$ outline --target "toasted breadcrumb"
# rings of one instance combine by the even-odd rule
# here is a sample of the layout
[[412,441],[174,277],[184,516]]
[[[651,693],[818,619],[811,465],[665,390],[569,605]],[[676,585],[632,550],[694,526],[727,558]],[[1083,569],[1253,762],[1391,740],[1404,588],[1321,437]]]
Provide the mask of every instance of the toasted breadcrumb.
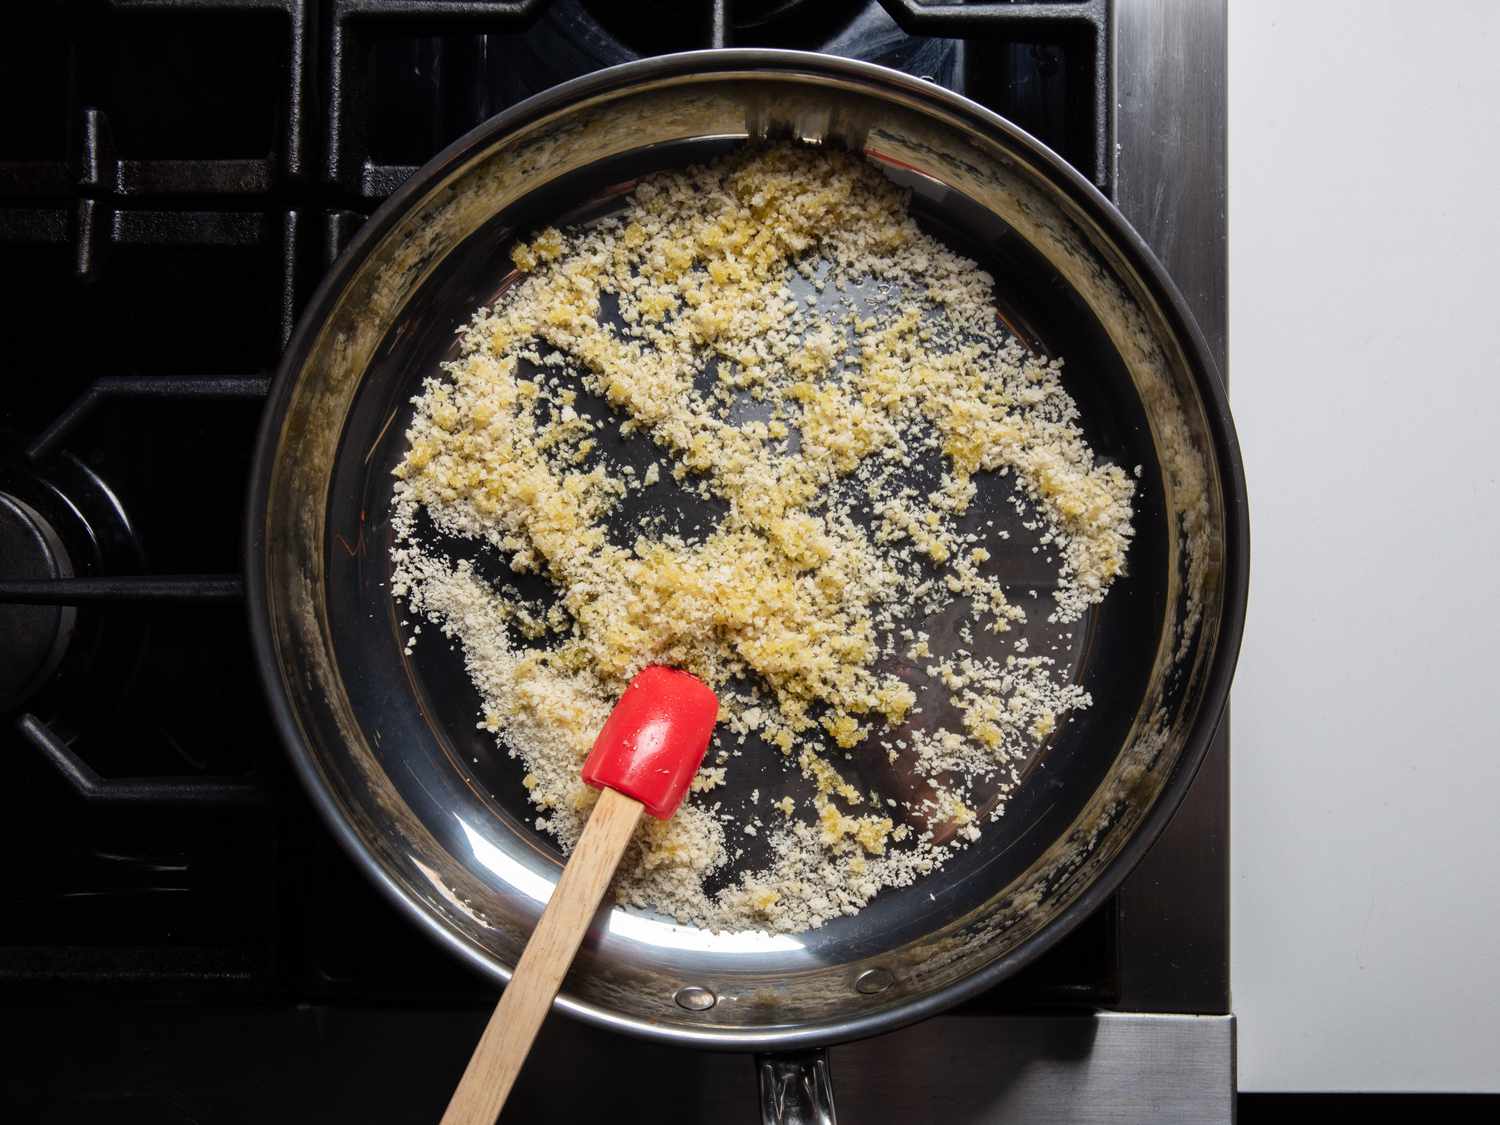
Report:
[[[725,701],[717,744],[678,815],[666,822],[646,818],[616,880],[619,900],[700,926],[798,931],[857,910],[883,888],[909,885],[981,833],[981,817],[964,798],[976,775],[1018,783],[1017,766],[1089,699],[1050,655],[1027,656],[1024,637],[1004,661],[960,651],[938,658],[914,617],[950,613],[966,646],[980,629],[1003,634],[1028,617],[973,531],[960,530],[981,477],[1011,475],[1016,508],[1033,519],[1056,569],[1051,621],[1077,621],[1125,569],[1135,477],[1094,457],[1061,380],[1061,361],[1032,354],[996,321],[990,276],[918,229],[902,192],[870,165],[843,153],[785,146],[749,148],[713,164],[641,180],[624,211],[580,228],[547,229],[510,252],[521,277],[461,331],[459,356],[423,385],[396,475],[392,592],[457,641],[484,705],[481,726],[523,765],[538,824],[571,849],[596,798],[578,771],[615,697],[636,671],[653,662],[683,667],[711,683]],[[803,809],[789,795],[773,802],[783,820],[740,822],[734,838],[768,838],[770,861],[711,894],[704,881],[734,862],[718,790],[750,734],[813,786]],[[684,489],[723,513],[694,534],[644,520],[626,543],[609,531],[624,496],[655,487]],[[503,553],[512,572],[544,578],[557,601],[533,607],[433,546],[427,531]],[[926,779],[901,801],[862,794],[834,764],[848,755],[877,755]],[[602,425],[581,407],[579,386],[613,412],[609,432],[643,435],[671,471],[622,469],[604,456]],[[913,721],[935,691],[958,718],[951,728]],[[932,484],[917,489],[907,478],[930,469]],[[813,288],[799,300],[793,278]]]

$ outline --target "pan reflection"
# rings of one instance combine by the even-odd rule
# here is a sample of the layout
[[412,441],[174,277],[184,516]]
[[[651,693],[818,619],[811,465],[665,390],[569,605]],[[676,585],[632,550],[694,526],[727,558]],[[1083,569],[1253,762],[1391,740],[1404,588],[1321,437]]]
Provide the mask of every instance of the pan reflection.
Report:
[[457,818],[476,860],[507,886],[539,904],[545,904],[550,897],[555,882],[532,870],[504,851],[461,818]]
[[617,909],[610,912],[608,932],[630,940],[661,948],[732,954],[754,954],[803,950],[803,942],[794,936],[784,934],[774,935],[762,931],[714,932],[674,924]]
[[[797,951],[804,948],[803,942],[792,935],[775,935],[759,931],[713,932],[615,909],[610,912],[607,928],[608,932],[624,939],[659,948],[729,954],[756,954]],[[539,904],[546,904],[552,892],[555,881],[533,870],[506,852],[461,818],[457,818],[475,858],[502,883]]]

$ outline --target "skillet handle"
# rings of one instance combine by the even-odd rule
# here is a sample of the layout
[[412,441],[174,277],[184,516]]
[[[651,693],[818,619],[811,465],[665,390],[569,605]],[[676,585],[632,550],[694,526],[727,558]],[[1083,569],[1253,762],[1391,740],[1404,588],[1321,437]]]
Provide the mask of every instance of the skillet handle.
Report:
[[827,1051],[822,1049],[797,1052],[758,1054],[755,1059],[758,1072],[760,1101],[763,1125],[837,1125]]

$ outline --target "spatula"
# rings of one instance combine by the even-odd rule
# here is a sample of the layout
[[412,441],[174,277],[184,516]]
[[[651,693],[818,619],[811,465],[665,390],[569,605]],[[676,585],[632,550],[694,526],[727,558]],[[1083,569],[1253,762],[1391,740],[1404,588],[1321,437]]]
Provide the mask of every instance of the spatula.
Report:
[[493,1125],[505,1101],[643,812],[670,819],[684,797],[708,747],[719,705],[712,689],[687,672],[651,665],[630,682],[602,728],[582,769],[583,780],[603,791],[442,1117],[442,1125]]

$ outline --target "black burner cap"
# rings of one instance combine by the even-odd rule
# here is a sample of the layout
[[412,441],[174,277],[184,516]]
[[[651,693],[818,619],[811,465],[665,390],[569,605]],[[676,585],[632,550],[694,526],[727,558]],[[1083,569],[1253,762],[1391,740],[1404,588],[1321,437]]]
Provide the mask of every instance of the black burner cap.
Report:
[[[13,709],[42,687],[60,662],[73,631],[76,613],[73,608],[47,605],[17,605],[0,603],[0,636],[6,639],[0,647],[0,709]],[[7,493],[0,492],[0,579],[50,579],[71,577],[73,572],[67,553],[54,529],[35,509]]]

